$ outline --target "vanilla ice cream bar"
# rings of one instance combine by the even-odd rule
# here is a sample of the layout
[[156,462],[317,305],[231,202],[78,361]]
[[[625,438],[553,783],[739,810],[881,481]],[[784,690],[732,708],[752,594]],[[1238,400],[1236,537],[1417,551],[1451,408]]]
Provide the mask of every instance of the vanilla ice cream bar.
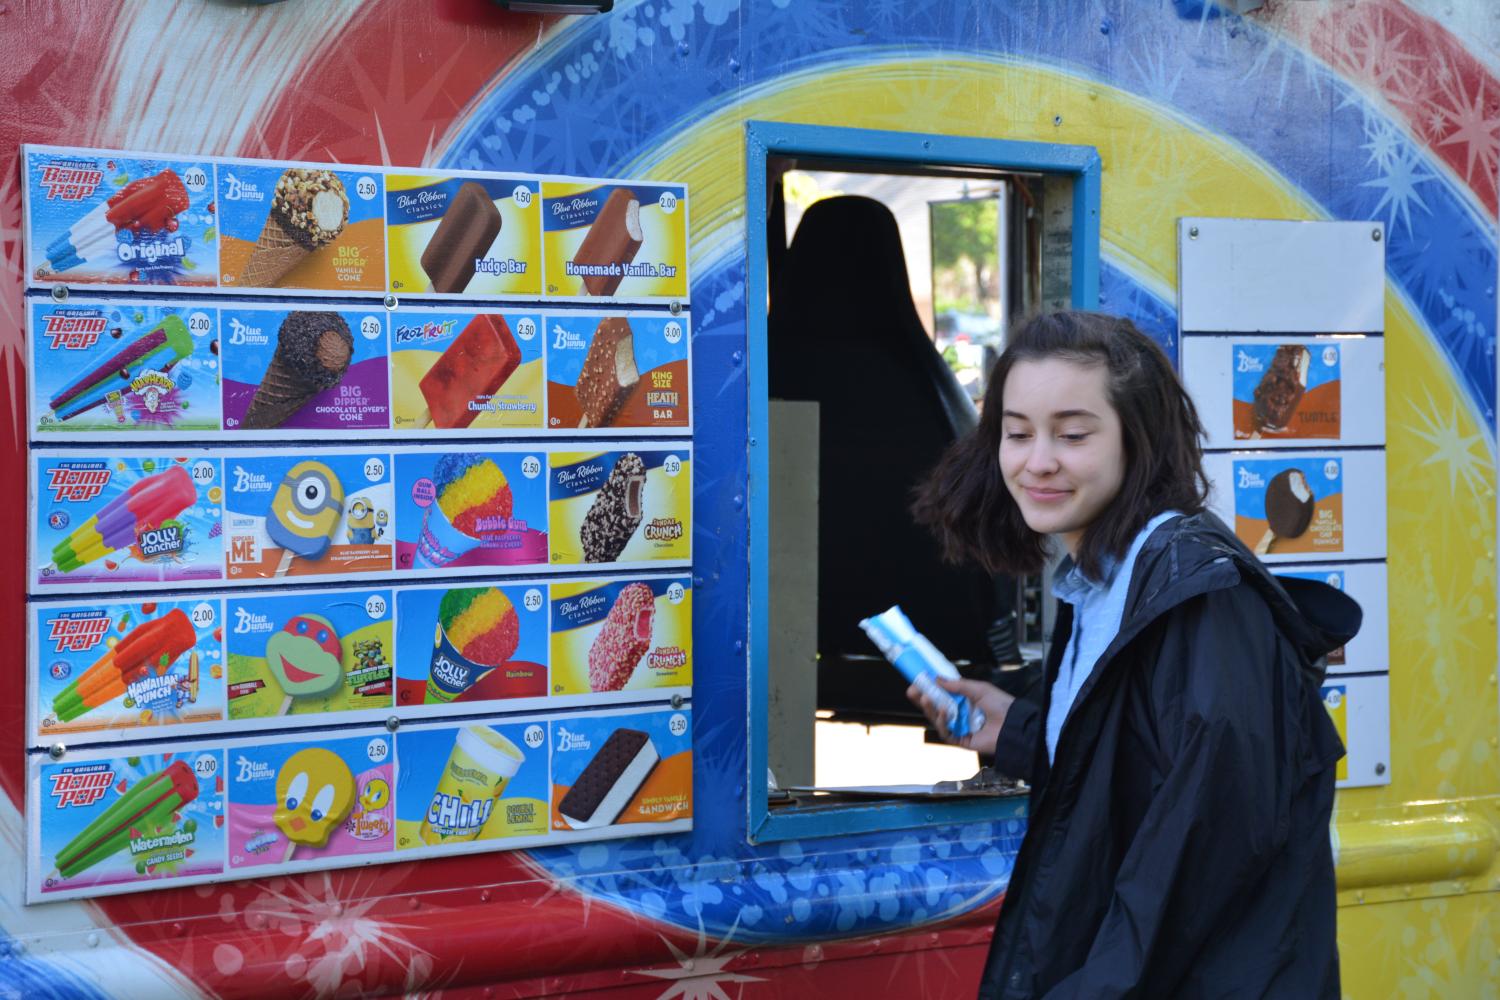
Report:
[[420,258],[421,266],[429,278],[434,292],[451,293],[464,291],[476,273],[477,261],[484,256],[502,229],[501,215],[484,187],[476,182],[470,181],[463,184],[453,197]]
[[615,293],[624,277],[624,268],[633,261],[643,241],[643,232],[640,221],[640,205],[633,191],[627,188],[615,188],[608,197],[573,258],[573,263],[582,269],[584,291],[591,296],[609,296]]
[[659,755],[646,732],[629,729],[620,729],[613,732],[559,803],[559,813],[573,829],[596,828],[614,823],[640,789],[659,760]]
[[619,458],[586,514],[580,529],[580,540],[586,562],[611,562],[617,559],[638,527],[643,516],[646,475],[644,463],[639,455],[629,451]]
[[1286,428],[1302,399],[1306,389],[1311,356],[1307,348],[1300,345],[1282,345],[1277,347],[1270,366],[1253,392],[1253,420],[1257,430],[1281,431]]
[[640,379],[634,356],[633,334],[629,321],[622,317],[610,317],[601,320],[591,341],[575,387],[575,394],[583,415],[579,427],[607,427],[613,422],[625,400]]

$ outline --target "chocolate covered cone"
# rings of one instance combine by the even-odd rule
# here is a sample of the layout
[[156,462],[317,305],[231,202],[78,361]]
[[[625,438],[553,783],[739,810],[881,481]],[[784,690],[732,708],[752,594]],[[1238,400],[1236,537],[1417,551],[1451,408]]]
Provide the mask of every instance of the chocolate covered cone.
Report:
[[343,318],[335,312],[291,312],[279,330],[277,350],[246,411],[242,425],[245,429],[268,429],[280,426],[306,404],[312,397],[338,383],[349,366],[353,351],[352,334]]
[[309,255],[312,251],[299,244],[288,229],[272,213],[267,219],[254,251],[240,274],[237,284],[241,287],[275,287],[282,277]]

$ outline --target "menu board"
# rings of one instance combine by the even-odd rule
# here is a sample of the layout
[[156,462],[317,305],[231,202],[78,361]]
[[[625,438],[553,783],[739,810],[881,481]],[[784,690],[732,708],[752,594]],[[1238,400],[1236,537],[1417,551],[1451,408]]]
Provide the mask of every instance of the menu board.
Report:
[[1385,308],[1384,232],[1378,223],[1193,218],[1180,220],[1179,314],[1182,376],[1205,430],[1204,470],[1212,484],[1210,506],[1246,547],[1280,576],[1318,581],[1350,594],[1363,610],[1363,625],[1349,645],[1329,652],[1323,701],[1348,750],[1336,773],[1339,788],[1390,783],[1386,480]]
[[28,442],[28,902],[75,898],[277,873],[684,830],[692,826],[692,370],[687,188],[678,183],[24,147]]

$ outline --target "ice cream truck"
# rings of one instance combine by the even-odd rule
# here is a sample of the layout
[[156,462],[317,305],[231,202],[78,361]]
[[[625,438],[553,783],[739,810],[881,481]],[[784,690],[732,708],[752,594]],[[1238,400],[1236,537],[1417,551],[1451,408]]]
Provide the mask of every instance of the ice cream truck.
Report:
[[1012,323],[1039,310],[1086,307],[1127,316],[1169,352],[1204,416],[1214,508],[1275,572],[1332,582],[1365,608],[1364,630],[1331,658],[1321,695],[1346,744],[1332,826],[1345,997],[1491,996],[1500,944],[1500,689],[1496,689],[1496,217],[1500,186],[1500,9],[1482,0],[933,0],[507,0],[64,3],[1,4],[4,424],[0,439],[5,651],[0,991],[28,997],[501,996],[972,996],[1027,820],[1026,788],[931,735],[861,622],[895,605],[963,674],[1015,686],[1036,670],[1053,612],[1047,583],[946,565],[907,509],[911,487],[974,421],[986,374]]

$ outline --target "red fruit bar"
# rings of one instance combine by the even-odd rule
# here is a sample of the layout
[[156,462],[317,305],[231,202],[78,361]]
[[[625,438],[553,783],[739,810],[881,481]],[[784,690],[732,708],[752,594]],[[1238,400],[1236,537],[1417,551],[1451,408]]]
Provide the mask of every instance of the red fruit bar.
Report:
[[494,314],[482,314],[474,317],[421,380],[419,387],[428,405],[433,427],[456,428],[468,427],[480,413],[492,408],[490,397],[500,389],[520,363],[520,351],[504,318]]

